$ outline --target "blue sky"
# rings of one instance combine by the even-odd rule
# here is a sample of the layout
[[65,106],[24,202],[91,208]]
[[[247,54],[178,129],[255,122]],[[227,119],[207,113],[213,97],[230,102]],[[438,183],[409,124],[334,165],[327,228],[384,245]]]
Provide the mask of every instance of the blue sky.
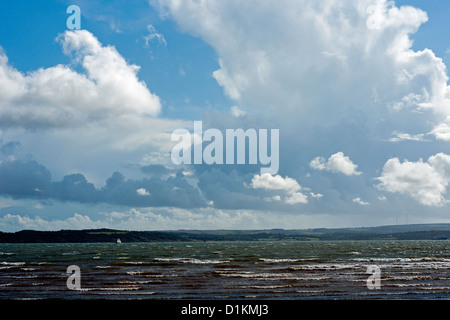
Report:
[[[448,39],[450,4],[440,1],[403,1],[362,0],[343,3],[337,0],[313,1],[287,1],[282,8],[276,1],[250,2],[213,0],[205,2],[165,0],[144,1],[29,1],[1,2],[0,11],[0,231],[28,229],[53,230],[103,227],[140,230],[185,229],[246,229],[368,226],[401,223],[449,222],[450,144],[450,90],[448,86],[446,65],[450,63],[450,43]],[[193,121],[203,121],[204,128],[231,129],[279,129],[280,167],[275,175],[262,175],[258,165],[176,165],[171,160],[171,132],[181,128],[192,130]],[[74,3],[81,9],[81,30],[68,30],[66,8]]]

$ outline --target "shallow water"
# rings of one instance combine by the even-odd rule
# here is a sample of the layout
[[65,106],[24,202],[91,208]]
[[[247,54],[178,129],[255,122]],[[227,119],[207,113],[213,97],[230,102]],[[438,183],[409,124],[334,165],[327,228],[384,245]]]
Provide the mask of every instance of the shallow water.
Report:
[[[374,299],[448,299],[450,295],[450,241],[347,241],[323,242],[279,241],[235,242],[158,243],[44,244],[0,244],[0,299],[94,299],[98,298],[123,299]],[[80,269],[81,286],[79,290],[68,290],[66,283],[69,276],[66,272],[68,265],[77,265]],[[373,264],[379,268],[380,289],[368,289],[367,280],[371,275],[366,269]]]

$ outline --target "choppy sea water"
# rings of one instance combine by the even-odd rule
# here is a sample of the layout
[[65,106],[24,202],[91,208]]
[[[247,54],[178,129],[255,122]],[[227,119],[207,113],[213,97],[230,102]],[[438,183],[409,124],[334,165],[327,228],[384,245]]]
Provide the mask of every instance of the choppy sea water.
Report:
[[[450,241],[346,241],[324,242],[279,241],[235,242],[158,243],[44,244],[0,244],[0,299],[203,299],[433,299],[437,300],[450,298]],[[67,280],[70,275],[65,272],[70,265],[77,265],[80,269],[80,290],[68,290]],[[368,286],[368,278],[374,275],[367,272],[368,266],[377,266],[379,270],[379,289]]]

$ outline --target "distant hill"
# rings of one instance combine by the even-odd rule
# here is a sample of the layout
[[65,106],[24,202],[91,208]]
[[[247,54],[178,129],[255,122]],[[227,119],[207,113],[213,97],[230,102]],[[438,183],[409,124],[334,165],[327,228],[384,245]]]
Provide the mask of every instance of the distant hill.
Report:
[[394,225],[371,227],[350,228],[330,229],[311,229],[317,232],[333,233],[338,232],[364,232],[385,234],[390,233],[417,232],[415,231],[450,231],[450,224],[444,223],[436,223],[434,224],[414,224],[398,225]]
[[337,240],[378,240],[382,239],[401,240],[441,240],[450,239],[450,224],[415,224],[413,225],[399,225],[353,228],[322,228],[289,230],[281,229],[253,230],[186,230],[152,231],[132,231],[108,229],[94,229],[47,231],[25,230],[12,233],[0,232],[0,243],[68,243],[113,242],[120,238],[122,242],[156,242],[187,241],[236,241],[240,240],[249,241],[284,240],[314,241]]

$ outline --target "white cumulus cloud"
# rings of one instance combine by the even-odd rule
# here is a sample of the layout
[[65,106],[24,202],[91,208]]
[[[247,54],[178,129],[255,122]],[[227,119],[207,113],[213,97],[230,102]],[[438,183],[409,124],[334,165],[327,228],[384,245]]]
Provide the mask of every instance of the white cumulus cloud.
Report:
[[[411,49],[413,42],[410,37],[428,18],[427,12],[411,6],[396,6],[394,1],[382,0],[359,0],[355,1],[325,0],[319,2],[306,0],[287,0],[281,5],[275,1],[253,2],[211,0],[205,1],[154,0],[150,2],[158,7],[163,16],[170,16],[183,30],[201,38],[213,47],[218,54],[219,69],[213,72],[213,76],[229,97],[242,105],[256,106],[260,109],[274,111],[274,115],[310,121],[314,117],[321,120],[333,120],[344,112],[347,105],[360,105],[376,119],[385,115],[386,111],[415,110],[432,110],[439,114],[449,115],[450,95],[444,62],[428,49],[417,51]],[[376,103],[372,100],[374,91],[380,92]]]
[[450,155],[439,153],[430,157],[425,163],[421,158],[418,162],[413,162],[406,160],[402,162],[397,158],[391,158],[385,163],[381,176],[377,178],[380,182],[377,186],[378,189],[394,193],[406,194],[412,197],[423,205],[434,206],[443,206],[447,201],[445,198],[446,188],[450,181]]
[[450,116],[448,116],[443,122],[435,126],[430,132],[430,134],[434,135],[437,140],[448,141],[450,141]]
[[150,196],[150,192],[144,188],[140,188],[136,190],[137,194],[141,196]]
[[352,202],[357,203],[357,204],[365,206],[371,204],[368,202],[364,201],[359,197],[357,197],[353,199]]
[[[283,178],[282,176],[278,175],[274,176],[268,173],[265,173],[260,175],[256,174],[252,179],[250,186],[255,189],[261,189],[277,191],[282,191],[286,193],[285,202],[289,204],[307,203],[308,199],[306,195],[301,192],[302,188],[298,182],[295,179],[288,177]],[[281,199],[279,195],[275,195],[272,199],[278,201]]]
[[5,126],[31,128],[55,128],[78,127],[91,122],[125,116],[155,116],[160,112],[161,106],[159,97],[151,93],[144,82],[139,80],[137,76],[140,67],[128,63],[113,46],[103,46],[93,34],[85,30],[64,31],[56,40],[61,43],[64,53],[72,57],[73,63],[79,63],[85,72],[80,74],[69,66],[59,64],[48,68],[43,68],[24,74],[11,66],[6,55],[0,52],[0,123]]
[[317,170],[324,170],[333,172],[338,173],[342,173],[349,176],[352,175],[359,175],[363,173],[358,171],[357,170],[358,166],[351,161],[349,157],[345,156],[343,152],[338,152],[330,156],[328,160],[326,160],[322,157],[317,157],[310,161],[310,167]]

